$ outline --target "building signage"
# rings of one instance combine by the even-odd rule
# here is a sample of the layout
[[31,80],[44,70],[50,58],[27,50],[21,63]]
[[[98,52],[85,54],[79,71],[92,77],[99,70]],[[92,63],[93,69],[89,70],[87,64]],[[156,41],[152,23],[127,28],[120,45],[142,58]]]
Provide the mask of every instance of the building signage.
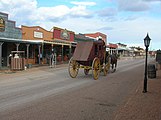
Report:
[[67,40],[71,37],[70,36],[67,30],[65,29],[61,31],[61,38]]
[[37,38],[43,38],[43,33],[41,32],[34,31],[34,37]]
[[6,31],[5,30],[5,23],[4,19],[0,17],[0,32]]

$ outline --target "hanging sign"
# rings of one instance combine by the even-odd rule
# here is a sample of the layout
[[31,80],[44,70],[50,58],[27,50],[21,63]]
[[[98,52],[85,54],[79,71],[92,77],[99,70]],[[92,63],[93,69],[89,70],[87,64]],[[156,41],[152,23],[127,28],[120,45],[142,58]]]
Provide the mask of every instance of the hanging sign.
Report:
[[70,38],[68,31],[65,29],[66,30],[62,30],[61,33],[61,38],[67,40]]
[[5,23],[4,19],[0,17],[0,32],[6,31],[5,30]]
[[34,37],[37,38],[43,38],[43,33],[41,32],[34,31]]

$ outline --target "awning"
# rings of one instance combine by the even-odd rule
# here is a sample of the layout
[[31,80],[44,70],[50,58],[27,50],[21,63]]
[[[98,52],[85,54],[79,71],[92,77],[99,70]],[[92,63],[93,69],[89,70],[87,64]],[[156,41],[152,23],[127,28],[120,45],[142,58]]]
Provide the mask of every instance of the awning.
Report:
[[44,42],[42,43],[50,44],[63,45],[71,46],[69,45],[74,46],[78,43],[69,41],[61,40],[54,40],[50,41],[48,40],[44,40]]
[[66,41],[62,40],[51,40],[53,41],[49,40],[51,41],[47,40],[27,40],[21,39],[7,38],[0,37],[0,42],[10,42],[19,43],[34,44],[53,44],[60,45],[64,45],[71,46],[69,45],[74,46],[76,46],[77,42]]
[[18,39],[10,38],[6,38],[0,37],[0,41],[3,42],[9,42],[20,43],[24,43],[28,44],[26,43],[31,44],[42,44],[43,42],[43,40],[26,40]]

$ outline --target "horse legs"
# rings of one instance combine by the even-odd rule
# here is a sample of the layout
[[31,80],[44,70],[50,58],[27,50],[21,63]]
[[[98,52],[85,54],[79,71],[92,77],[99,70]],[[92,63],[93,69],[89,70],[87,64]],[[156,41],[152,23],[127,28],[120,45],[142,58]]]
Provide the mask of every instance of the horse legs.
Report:
[[117,61],[115,64],[115,71],[117,66]]
[[113,70],[114,66],[114,65],[113,62],[111,67]]

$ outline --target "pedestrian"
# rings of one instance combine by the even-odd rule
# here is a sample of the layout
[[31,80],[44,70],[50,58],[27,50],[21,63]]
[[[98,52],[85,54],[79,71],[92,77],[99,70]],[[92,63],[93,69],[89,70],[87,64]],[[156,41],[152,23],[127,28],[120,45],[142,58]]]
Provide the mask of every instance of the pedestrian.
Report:
[[50,67],[54,67],[52,66],[56,67],[56,53],[52,53],[50,56]]

